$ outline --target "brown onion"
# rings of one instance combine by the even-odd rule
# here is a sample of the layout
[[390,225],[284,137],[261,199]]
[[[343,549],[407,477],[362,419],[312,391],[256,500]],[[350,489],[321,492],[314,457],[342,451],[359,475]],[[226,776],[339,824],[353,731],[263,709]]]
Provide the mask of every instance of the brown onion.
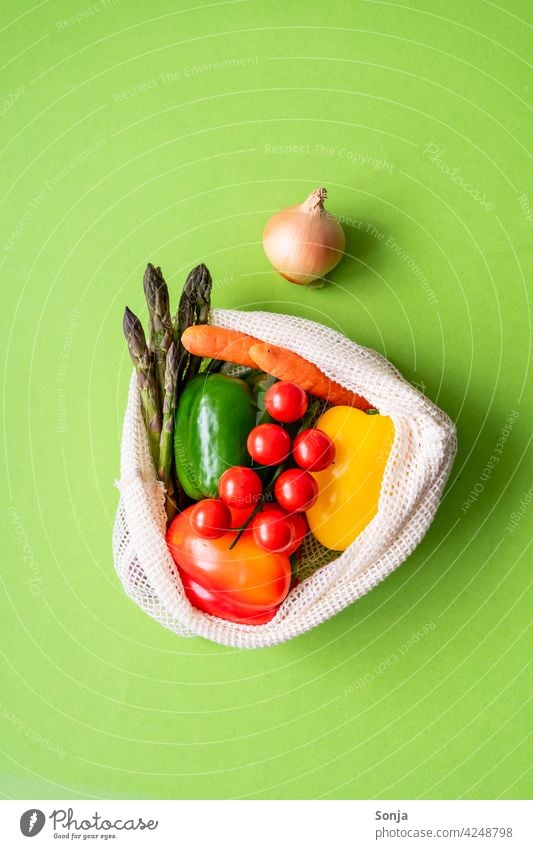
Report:
[[345,246],[345,235],[342,227],[338,221],[324,209],[323,202],[327,197],[326,188],[320,188],[313,191],[303,203],[288,207],[273,215],[267,223],[263,235],[263,244],[266,255],[273,266],[285,279],[300,285],[305,285],[324,276],[336,266],[342,257]]

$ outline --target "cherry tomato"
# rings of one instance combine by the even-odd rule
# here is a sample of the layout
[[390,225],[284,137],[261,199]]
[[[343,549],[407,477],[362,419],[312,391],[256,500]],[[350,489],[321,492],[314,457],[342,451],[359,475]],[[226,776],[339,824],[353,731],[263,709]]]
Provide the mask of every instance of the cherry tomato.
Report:
[[312,428],[301,431],[294,439],[292,453],[295,461],[299,467],[305,470],[315,472],[321,471],[327,468],[335,460],[335,445],[329,436],[321,430],[317,428]]
[[316,501],[318,497],[318,486],[316,482],[309,472],[298,469],[289,469],[281,473],[274,486],[274,494],[279,504],[289,512],[302,512],[309,509]]
[[216,499],[203,499],[192,507],[190,517],[191,525],[196,533],[205,538],[211,539],[215,539],[221,536],[227,532],[231,526],[232,518],[230,508],[222,500]]
[[274,466],[278,465],[286,459],[290,453],[291,445],[290,435],[280,425],[269,423],[265,423],[257,426],[251,430],[247,440],[247,449],[253,460],[262,465],[269,466]]
[[298,512],[289,513],[282,508],[275,502],[265,502],[263,506],[263,512],[274,511],[281,511],[284,517],[289,521],[293,528],[293,540],[290,546],[284,553],[289,556],[293,554],[300,546],[308,532],[309,528],[305,515]]
[[255,505],[262,493],[262,482],[257,473],[248,467],[240,466],[234,466],[227,470],[221,475],[218,486],[219,494],[220,498],[231,508],[244,509],[251,505]]
[[295,422],[305,414],[308,406],[308,400],[306,392],[298,385],[294,383],[286,381],[279,381],[272,385],[267,391],[264,398],[265,407],[270,416],[278,421],[285,423]]
[[291,546],[294,540],[294,536],[295,530],[289,516],[285,511],[278,507],[272,506],[268,510],[260,512],[254,517],[250,526],[255,543],[261,548],[266,551],[273,552],[286,552]]

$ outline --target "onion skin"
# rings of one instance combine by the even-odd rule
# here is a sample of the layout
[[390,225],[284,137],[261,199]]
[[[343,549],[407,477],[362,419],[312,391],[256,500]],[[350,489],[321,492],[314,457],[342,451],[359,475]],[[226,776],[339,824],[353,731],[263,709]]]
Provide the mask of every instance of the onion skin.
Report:
[[338,264],[343,255],[345,247],[345,234],[339,222],[324,209],[323,202],[327,195],[326,189],[320,188],[313,191],[304,203],[291,206],[276,213],[267,222],[263,235],[263,244],[266,255],[274,268],[286,279],[298,285],[306,285],[324,276]]

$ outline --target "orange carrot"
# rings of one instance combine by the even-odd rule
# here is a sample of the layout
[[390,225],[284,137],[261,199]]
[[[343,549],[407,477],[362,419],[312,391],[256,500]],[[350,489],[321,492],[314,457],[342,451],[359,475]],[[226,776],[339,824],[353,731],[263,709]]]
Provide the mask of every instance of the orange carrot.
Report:
[[255,361],[250,357],[249,350],[252,345],[260,341],[244,333],[212,325],[206,324],[204,325],[194,325],[187,328],[181,336],[181,341],[186,350],[195,355],[203,357],[217,359],[255,368],[257,367]]
[[259,368],[281,380],[286,380],[296,383],[308,392],[335,405],[343,405],[355,407],[364,410],[371,408],[371,404],[363,398],[331,380],[315,365],[296,353],[280,347],[260,342],[251,346],[249,353]]

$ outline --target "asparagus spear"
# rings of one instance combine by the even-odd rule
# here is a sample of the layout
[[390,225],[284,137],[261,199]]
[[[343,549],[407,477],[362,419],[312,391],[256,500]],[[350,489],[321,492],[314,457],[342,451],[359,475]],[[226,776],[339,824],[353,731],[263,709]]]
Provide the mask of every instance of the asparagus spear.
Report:
[[133,312],[126,306],[123,321],[123,328],[130,355],[137,374],[137,382],[144,418],[148,433],[151,453],[156,469],[158,468],[159,456],[159,445],[161,429],[161,415],[159,403],[158,391],[153,362],[150,356],[141,322]]
[[209,317],[211,291],[212,289],[212,281],[211,274],[203,263],[198,266],[200,272],[197,287],[197,294],[195,306],[195,312],[196,324],[206,324]]
[[190,272],[185,282],[174,324],[174,340],[178,346],[179,371],[178,382],[180,386],[187,380],[198,372],[201,361],[198,357],[188,357],[187,353],[181,343],[181,335],[186,328],[195,323],[207,323],[209,313],[212,282],[211,276],[206,266],[202,262]]
[[159,396],[162,404],[164,399],[165,389],[165,362],[169,347],[172,341],[173,327],[170,313],[168,288],[160,268],[148,263],[144,276],[144,290],[149,314],[150,336],[150,352],[155,362]]
[[[205,265],[201,264],[199,267],[204,270],[197,286],[197,295],[195,307],[195,324],[207,324],[209,316],[212,282],[211,276]],[[189,367],[187,373],[187,380],[197,374],[201,366],[202,358],[198,356],[191,356],[189,360]]]
[[169,348],[166,360],[165,377],[165,392],[163,406],[163,415],[159,448],[159,461],[158,476],[166,485],[166,509],[169,522],[175,516],[178,506],[183,506],[185,496],[179,482],[175,482],[172,474],[173,458],[173,445],[174,419],[176,400],[176,386],[178,371],[178,356],[177,347],[173,341]]

